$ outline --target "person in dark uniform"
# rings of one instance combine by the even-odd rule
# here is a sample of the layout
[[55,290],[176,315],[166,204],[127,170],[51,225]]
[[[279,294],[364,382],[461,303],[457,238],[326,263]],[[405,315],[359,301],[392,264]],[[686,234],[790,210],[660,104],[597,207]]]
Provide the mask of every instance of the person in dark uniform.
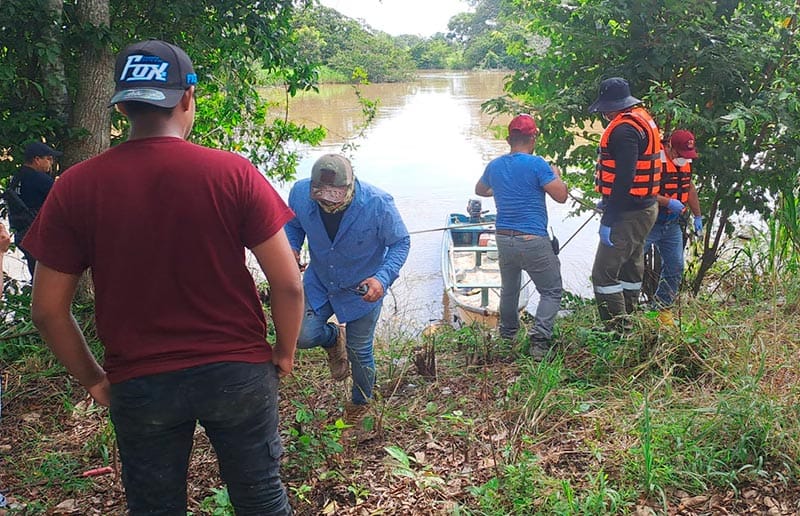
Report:
[[600,317],[607,329],[621,331],[630,330],[630,322],[626,316],[632,312],[638,302],[644,270],[644,243],[655,222],[658,211],[656,197],[660,184],[663,159],[660,132],[652,117],[641,105],[641,101],[631,95],[628,83],[625,79],[616,77],[602,81],[597,99],[589,108],[590,113],[599,112],[609,123],[601,138],[595,178],[595,190],[601,193],[603,214],[599,231],[600,239],[592,271],[592,281]]
[[[50,174],[54,163],[54,158],[59,157],[62,153],[41,142],[33,142],[26,146],[24,156],[24,163],[12,178],[8,188],[15,189],[18,196],[24,203],[31,215],[35,215],[39,211],[53,186],[54,180]],[[25,248],[20,245],[26,234],[32,220],[17,216],[13,207],[9,206],[9,217],[15,236],[15,243],[23,253],[32,279],[37,261]],[[26,222],[15,222],[20,219]]]

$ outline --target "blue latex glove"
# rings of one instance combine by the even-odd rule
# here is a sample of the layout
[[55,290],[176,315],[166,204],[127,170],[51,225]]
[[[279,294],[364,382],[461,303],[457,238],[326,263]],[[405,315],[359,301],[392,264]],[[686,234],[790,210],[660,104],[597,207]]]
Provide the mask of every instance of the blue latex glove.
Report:
[[695,216],[694,217],[694,221],[693,219],[694,227],[694,231],[697,235],[698,234],[702,233],[703,227],[703,217],[699,215]]
[[604,245],[611,247],[615,247],[611,240],[610,235],[611,237],[611,227],[600,224],[599,232],[600,242]]
[[678,214],[682,213],[685,207],[683,203],[676,199],[669,199],[668,203],[666,207],[668,211],[674,213],[678,213]]
[[596,205],[595,210],[598,211],[603,212],[606,206],[606,205],[605,201],[602,199],[596,203]]

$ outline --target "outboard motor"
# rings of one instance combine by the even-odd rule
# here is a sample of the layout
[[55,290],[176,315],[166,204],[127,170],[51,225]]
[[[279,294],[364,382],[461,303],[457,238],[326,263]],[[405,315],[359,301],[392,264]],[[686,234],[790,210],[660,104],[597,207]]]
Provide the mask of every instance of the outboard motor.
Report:
[[470,222],[475,223],[480,222],[482,211],[482,201],[478,199],[469,199],[466,210],[470,217]]

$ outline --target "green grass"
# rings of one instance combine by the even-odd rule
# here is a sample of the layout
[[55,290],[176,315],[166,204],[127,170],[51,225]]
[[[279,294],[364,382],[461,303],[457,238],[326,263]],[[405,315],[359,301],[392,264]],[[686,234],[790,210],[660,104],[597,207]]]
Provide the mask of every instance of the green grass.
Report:
[[42,486],[44,489],[56,487],[74,496],[84,494],[91,489],[91,480],[80,477],[81,465],[77,458],[66,452],[47,452],[43,456],[31,458],[35,467],[28,469],[23,477],[23,482]]
[[[297,514],[383,509],[389,513],[409,513],[402,500],[414,500],[414,509],[442,514],[498,515],[605,515],[634,513],[637,505],[647,505],[658,514],[677,511],[683,497],[718,493],[734,503],[744,487],[763,486],[772,496],[798,481],[800,449],[800,322],[800,280],[792,268],[764,268],[767,262],[740,255],[746,265],[723,264],[709,273],[710,290],[694,300],[684,295],[675,311],[678,329],[660,328],[650,313],[635,316],[635,331],[624,339],[602,331],[593,304],[570,298],[571,315],[557,320],[557,353],[551,362],[537,363],[522,354],[522,342],[498,341],[494,332],[478,327],[446,328],[428,338],[404,334],[385,335],[375,343],[379,383],[364,441],[349,440],[340,414],[350,386],[329,381],[324,352],[300,351],[294,376],[282,382],[281,430],[286,451],[283,474]],[[15,441],[0,474],[0,484],[14,486],[14,495],[26,504],[26,514],[43,514],[68,497],[89,501],[94,480],[78,476],[89,465],[114,464],[113,428],[104,409],[83,409],[84,391],[70,379],[32,332],[23,294],[10,303],[20,309],[0,335],[0,364],[7,375],[3,426],[13,421]],[[193,480],[195,514],[231,514],[227,493],[211,467],[207,473]],[[76,413],[91,430],[81,442],[69,443],[62,437]],[[91,309],[81,306],[77,314],[98,356],[101,351],[91,327]],[[213,464],[208,446],[201,441],[194,452]],[[417,364],[436,367],[422,376]]]

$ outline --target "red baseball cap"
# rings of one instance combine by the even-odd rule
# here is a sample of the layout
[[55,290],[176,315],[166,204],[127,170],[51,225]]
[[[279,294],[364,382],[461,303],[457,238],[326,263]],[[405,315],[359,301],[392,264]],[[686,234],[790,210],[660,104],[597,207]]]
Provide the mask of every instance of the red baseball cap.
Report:
[[534,135],[538,133],[538,129],[534,120],[529,114],[522,114],[513,118],[509,124],[508,129],[510,135],[514,131],[527,135]]
[[677,130],[670,136],[670,145],[680,157],[688,159],[698,158],[695,146],[695,137],[693,133],[687,130]]

